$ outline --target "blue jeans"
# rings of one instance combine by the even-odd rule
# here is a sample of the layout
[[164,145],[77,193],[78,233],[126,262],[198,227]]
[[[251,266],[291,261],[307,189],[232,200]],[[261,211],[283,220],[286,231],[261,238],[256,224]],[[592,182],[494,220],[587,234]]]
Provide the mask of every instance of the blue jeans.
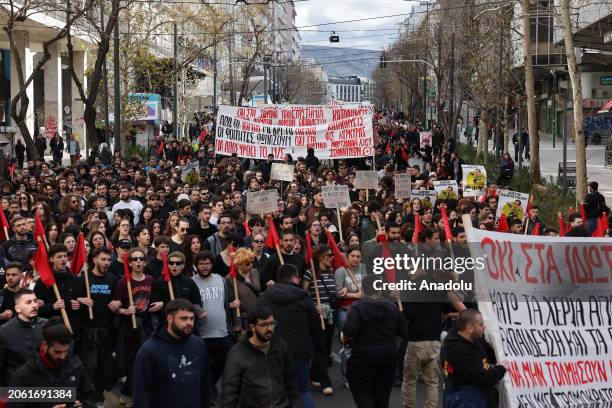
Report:
[[587,218],[586,223],[586,227],[590,235],[591,234],[592,234],[596,228],[597,226],[598,218]]
[[[346,377],[347,369],[347,362],[351,355],[351,349],[349,348],[342,347],[339,352],[341,366],[340,367],[341,378],[344,385],[348,382]],[[348,314],[348,310],[339,308],[334,311],[334,322],[337,328],[339,333],[340,333],[345,322]]]
[[314,401],[309,389],[309,379],[310,367],[311,359],[302,358],[295,358],[294,363],[296,374],[296,378],[301,400],[304,408],[314,408],[315,406]]

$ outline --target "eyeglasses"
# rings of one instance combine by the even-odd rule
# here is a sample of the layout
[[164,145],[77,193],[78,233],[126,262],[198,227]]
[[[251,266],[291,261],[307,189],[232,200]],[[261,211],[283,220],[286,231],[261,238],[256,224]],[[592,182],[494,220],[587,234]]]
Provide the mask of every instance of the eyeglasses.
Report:
[[253,243],[259,244],[263,244],[265,242],[262,240],[253,240]]
[[76,200],[71,200],[71,203],[74,204],[78,203],[78,201]]
[[172,266],[177,266],[182,265],[185,263],[181,261],[169,261],[168,264]]
[[145,259],[145,257],[132,257],[131,256],[130,261],[139,262],[143,262]]
[[256,326],[262,328],[274,328],[277,326],[277,322],[270,322],[268,323],[257,323]]

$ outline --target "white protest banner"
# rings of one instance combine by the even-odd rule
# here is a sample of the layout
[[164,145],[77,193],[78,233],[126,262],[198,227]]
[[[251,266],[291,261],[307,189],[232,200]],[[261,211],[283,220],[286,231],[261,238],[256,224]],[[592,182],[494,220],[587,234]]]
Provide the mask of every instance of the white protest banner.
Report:
[[193,170],[199,175],[200,166],[198,161],[194,161],[187,164],[181,168],[181,179],[184,183],[186,179],[188,174]]
[[462,165],[462,172],[463,180],[462,178],[463,195],[464,197],[473,196],[477,197],[484,194],[487,183],[487,175],[486,170],[483,166],[477,165]]
[[513,217],[518,219],[522,222],[526,213],[530,194],[507,190],[499,190],[498,199],[497,212],[496,214],[497,218],[501,218],[502,213],[506,215],[507,219]]
[[222,116],[228,116],[252,122],[270,125],[294,127],[313,126],[320,125],[349,118],[360,117],[372,114],[372,104],[345,105],[328,106],[320,105],[268,105],[256,108],[219,105],[218,117]]
[[267,159],[268,154],[273,154],[275,159],[282,159],[286,153],[306,157],[308,147],[317,150],[317,158],[322,159],[334,159],[372,156],[374,152],[373,143],[373,127],[371,115],[361,116],[355,116],[332,122],[327,122],[321,125],[293,127],[270,125],[249,121],[236,117],[219,114],[215,146],[215,154],[226,155],[236,154],[240,157],[256,159]]
[[247,211],[251,214],[262,214],[271,213],[278,210],[278,191],[274,189],[265,190],[247,193]]
[[409,199],[412,189],[411,175],[408,173],[403,173],[399,174],[394,174],[395,194],[396,201],[397,200]]
[[472,228],[467,215],[464,220],[472,258],[483,260],[483,266],[475,276],[476,297],[484,320],[486,338],[494,347],[498,361],[507,361],[509,368],[501,383],[504,399],[502,406],[527,408],[534,407],[558,408],[595,406],[612,401],[612,312],[610,298],[610,288],[612,265],[611,240],[604,238],[581,238],[538,236],[494,232]]
[[357,189],[370,189],[377,190],[379,181],[377,172],[372,170],[365,171],[361,170],[357,170],[355,180],[354,187]]
[[278,180],[291,182],[293,181],[294,171],[295,166],[286,164],[278,163],[273,163],[272,165],[270,179],[274,180]]
[[422,190],[412,190],[410,199],[419,198],[421,205],[421,207],[426,208],[433,208],[436,198],[436,194],[435,190]]
[[457,182],[454,180],[438,180],[433,181],[434,189],[438,199],[458,199],[459,191]]
[[350,207],[351,205],[350,197],[349,193],[348,186],[344,185],[335,185],[331,186],[325,186],[321,187],[325,207],[330,208],[337,208]]
[[427,142],[428,146],[432,146],[432,133],[430,132],[421,132],[419,133],[420,139],[420,147],[424,147],[425,146],[425,142]]

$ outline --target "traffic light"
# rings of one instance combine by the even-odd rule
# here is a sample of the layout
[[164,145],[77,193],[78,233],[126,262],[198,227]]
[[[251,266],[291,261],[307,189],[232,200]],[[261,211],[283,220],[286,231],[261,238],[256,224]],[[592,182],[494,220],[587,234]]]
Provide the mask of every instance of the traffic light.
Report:
[[331,35],[329,37],[329,42],[332,43],[336,43],[340,42],[340,41],[339,35],[337,35],[334,30]]
[[384,54],[383,53],[380,57],[380,61],[379,65],[381,69],[386,68],[387,62],[386,55]]

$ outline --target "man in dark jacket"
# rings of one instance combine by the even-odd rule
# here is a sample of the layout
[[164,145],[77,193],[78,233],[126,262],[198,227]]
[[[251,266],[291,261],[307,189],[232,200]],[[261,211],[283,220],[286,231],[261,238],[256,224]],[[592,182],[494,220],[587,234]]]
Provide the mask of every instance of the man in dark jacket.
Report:
[[3,386],[8,386],[10,379],[17,368],[26,363],[29,359],[34,357],[37,353],[42,340],[42,330],[43,324],[47,320],[38,317],[38,305],[35,294],[30,290],[26,289],[22,289],[15,294],[15,304],[16,316],[1,327],[0,328],[0,384]]
[[388,407],[389,396],[392,389],[397,360],[397,338],[405,336],[406,326],[404,319],[394,303],[380,295],[380,292],[375,289],[374,282],[381,279],[378,275],[371,274],[365,277],[362,283],[364,298],[352,304],[343,327],[343,342],[351,345],[352,349],[350,358],[347,365],[347,376],[351,392],[356,405],[360,407]]
[[593,181],[588,184],[589,192],[586,197],[585,216],[586,214],[586,227],[591,235],[597,226],[597,221],[605,211],[607,213],[609,210],[606,204],[605,198],[602,194],[598,192],[598,182]]
[[310,393],[308,384],[310,365],[313,354],[313,341],[322,342],[322,332],[320,328],[320,320],[313,301],[309,294],[298,286],[301,281],[297,269],[292,265],[286,264],[278,268],[278,283],[263,293],[257,303],[268,307],[272,310],[277,322],[276,336],[284,341],[295,366],[298,387],[304,407],[314,407],[314,403]]
[[205,408],[209,406],[209,370],[207,350],[201,338],[192,334],[195,318],[194,308],[192,303],[184,299],[175,299],[166,305],[166,324],[160,324],[152,337],[143,344],[137,354],[134,369],[134,407],[150,408],[163,407]]
[[465,406],[484,408],[497,407],[497,393],[494,387],[504,376],[506,372],[505,365],[492,365],[491,358],[485,350],[482,339],[485,327],[481,313],[474,309],[466,309],[460,313],[456,323],[456,329],[452,329],[445,340],[443,353],[445,357],[443,368],[446,381],[445,398],[445,404],[465,404]]
[[256,305],[248,313],[249,325],[249,330],[242,338],[240,342],[233,346],[229,353],[222,381],[222,390],[219,402],[220,408],[258,408],[262,407],[279,408],[297,407],[299,403],[299,398],[292,358],[284,341],[274,336],[276,324],[272,310],[262,305]]
[[[43,340],[38,353],[24,365],[17,369],[10,382],[10,387],[27,387],[31,388],[52,387],[56,389],[65,388],[74,388],[77,394],[67,395],[66,400],[78,401],[78,406],[94,407],[93,395],[95,389],[86,370],[79,359],[75,356],[70,354],[70,344],[72,340],[72,336],[59,317],[54,317],[43,324]],[[46,408],[56,406],[58,402],[35,403],[29,402],[11,404],[15,407],[42,407]]]

